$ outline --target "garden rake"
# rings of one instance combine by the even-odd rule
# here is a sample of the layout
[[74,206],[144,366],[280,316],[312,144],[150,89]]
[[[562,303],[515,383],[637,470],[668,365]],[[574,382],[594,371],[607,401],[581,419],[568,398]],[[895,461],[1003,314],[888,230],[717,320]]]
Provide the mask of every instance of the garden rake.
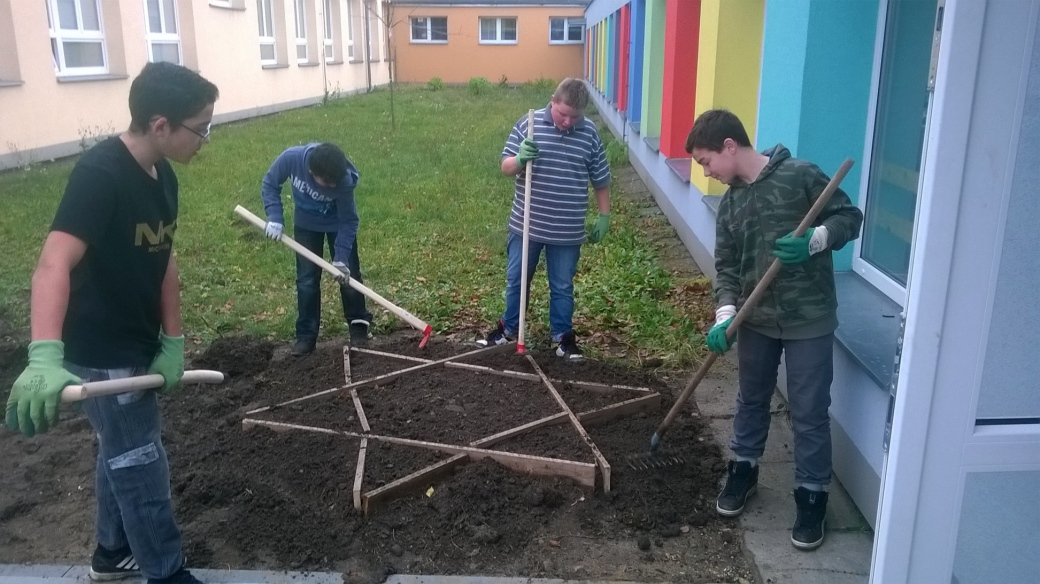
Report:
[[[689,381],[681,394],[651,438],[649,452],[633,454],[628,457],[629,466],[636,469],[648,469],[668,467],[685,462],[682,456],[666,452],[661,449],[661,439],[675,419],[696,388],[705,377],[720,354],[710,351],[695,375]],[[740,326],[771,284],[781,267],[782,263],[779,258],[774,258],[770,266],[726,329],[726,337],[729,342],[735,337]],[[794,232],[794,236],[802,236],[817,218],[853,164],[852,158],[847,158],[829,182]]]

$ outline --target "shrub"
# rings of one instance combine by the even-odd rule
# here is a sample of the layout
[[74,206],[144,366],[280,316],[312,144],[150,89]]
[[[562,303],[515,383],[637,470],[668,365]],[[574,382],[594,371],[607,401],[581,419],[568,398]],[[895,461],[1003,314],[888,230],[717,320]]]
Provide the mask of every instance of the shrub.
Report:
[[628,162],[628,158],[627,145],[621,141],[615,140],[610,140],[605,145],[605,153],[610,167],[615,168],[623,165]]
[[443,80],[439,77],[433,77],[428,81],[427,85],[427,89],[431,91],[437,91],[443,89],[444,85]]
[[500,79],[498,83],[498,87],[502,89],[505,89],[509,87],[507,76],[503,74]]
[[485,95],[491,88],[491,84],[485,77],[474,77],[469,80],[468,87],[470,92],[475,95]]
[[559,83],[555,80],[543,77],[532,81],[525,82],[523,87],[542,92],[545,91],[554,91]]

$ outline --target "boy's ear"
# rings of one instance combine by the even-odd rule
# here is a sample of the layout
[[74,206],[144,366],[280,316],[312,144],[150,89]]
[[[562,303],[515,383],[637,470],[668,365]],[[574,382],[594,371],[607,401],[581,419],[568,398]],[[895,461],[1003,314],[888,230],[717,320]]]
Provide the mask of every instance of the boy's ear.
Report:
[[156,116],[149,122],[147,130],[158,136],[167,135],[173,131],[170,121],[164,116]]
[[725,138],[723,144],[723,150],[729,153],[734,153],[738,150],[738,146],[736,142],[731,138]]

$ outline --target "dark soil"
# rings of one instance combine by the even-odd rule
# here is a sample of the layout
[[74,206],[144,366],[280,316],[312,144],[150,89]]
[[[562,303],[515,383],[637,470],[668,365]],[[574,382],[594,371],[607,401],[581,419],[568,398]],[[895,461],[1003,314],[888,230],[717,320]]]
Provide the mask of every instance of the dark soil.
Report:
[[[525,476],[489,461],[462,466],[453,474],[364,515],[353,509],[352,491],[360,439],[301,431],[242,430],[247,411],[345,385],[342,344],[325,343],[311,356],[275,358],[274,346],[265,341],[240,337],[219,340],[193,359],[192,368],[216,368],[231,374],[231,382],[219,387],[186,387],[164,403],[164,442],[169,452],[174,500],[190,564],[195,567],[328,570],[343,571],[348,582],[379,582],[392,572],[604,578],[678,582],[737,582],[738,578],[753,579],[732,524],[713,514],[714,497],[723,468],[719,449],[691,405],[669,432],[669,444],[681,447],[688,463],[652,471],[635,471],[625,463],[629,454],[642,453],[665,411],[634,415],[587,429],[612,466],[612,493],[592,492],[564,479]],[[0,476],[0,563],[86,561],[92,548],[94,447],[92,433],[81,414],[63,410],[64,422],[47,435],[30,439],[0,431],[0,458],[10,464]],[[358,391],[373,433],[461,445],[562,410],[541,384],[439,366]],[[662,409],[672,404],[672,390],[647,370],[625,368],[594,361],[569,365],[546,353],[533,355],[549,378],[646,387],[664,393]],[[340,392],[259,413],[257,418],[337,430],[362,431],[350,392]],[[368,439],[364,481],[365,492],[450,455]],[[591,462],[591,453],[569,423],[541,429],[496,445],[499,450]],[[373,339],[373,349],[436,360],[473,349],[437,339],[421,352],[414,336]],[[640,396],[635,392],[598,393],[560,382],[556,387],[575,413]],[[354,382],[416,364],[356,352],[349,359]],[[24,365],[24,346],[0,349],[0,384],[7,388]],[[527,360],[509,353],[464,360],[473,364],[533,372]],[[655,542],[648,550],[639,549],[640,537]]]

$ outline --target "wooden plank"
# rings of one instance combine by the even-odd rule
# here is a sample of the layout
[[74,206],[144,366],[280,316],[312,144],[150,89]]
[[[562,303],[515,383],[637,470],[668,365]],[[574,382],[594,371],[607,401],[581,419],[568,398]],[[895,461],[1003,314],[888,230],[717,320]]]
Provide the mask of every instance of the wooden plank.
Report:
[[322,428],[247,418],[242,423],[276,429],[285,429],[315,432],[358,438],[366,438],[399,445],[422,448],[455,454],[465,454],[474,460],[490,458],[503,465],[525,473],[546,476],[561,476],[573,479],[580,484],[591,487],[595,486],[595,464],[536,456],[489,450],[479,448],[393,437],[344,431],[336,431]]
[[356,389],[351,389],[350,394],[353,400],[361,426],[365,432],[370,432],[370,427],[368,421],[358,394]]
[[249,429],[255,426],[264,427],[280,432],[295,430],[319,433],[333,435],[341,435],[340,431],[325,428],[294,424],[255,419],[251,418],[246,418],[242,420],[243,429]]
[[[364,510],[366,514],[384,501],[395,498],[401,493],[437,480],[468,461],[468,455],[460,454],[424,468],[365,493],[362,498]],[[643,396],[615,404],[577,414],[579,420],[586,424],[602,423],[623,415],[659,409],[662,397],[658,392],[648,396]],[[565,411],[469,443],[474,447],[490,447],[507,439],[521,435],[539,428],[569,422]]]
[[[446,367],[462,369],[494,375],[540,382],[541,378],[536,374],[510,370],[501,370],[473,364],[449,362],[445,364]],[[648,393],[652,392],[651,388],[620,385],[612,385],[594,382],[571,380],[550,379],[557,384],[568,384],[604,393],[612,393],[618,391],[626,391]],[[430,363],[432,360],[361,348],[350,348],[350,350],[360,353],[420,363]]]
[[350,359],[350,353],[349,346],[345,345],[343,348],[344,377],[346,385],[350,385],[352,383],[352,379]]
[[356,389],[385,383],[406,375],[441,365],[456,360],[468,358],[479,355],[488,355],[503,352],[515,346],[515,342],[484,348],[403,369],[368,379],[351,383],[344,386],[330,389],[276,404],[272,406],[267,406],[246,412],[246,416],[255,414],[317,398],[330,396],[345,390]]
[[561,408],[568,416],[572,424],[592,451],[597,461],[600,468],[603,480],[603,486],[604,492],[610,492],[610,466],[591,438],[585,430],[581,423],[572,411],[566,402],[560,395],[550,380],[544,373],[530,354],[526,354],[526,358],[541,378]]
[[353,501],[355,509],[362,509],[362,485],[364,472],[367,447],[368,442],[367,438],[363,438],[360,443],[353,485]]

